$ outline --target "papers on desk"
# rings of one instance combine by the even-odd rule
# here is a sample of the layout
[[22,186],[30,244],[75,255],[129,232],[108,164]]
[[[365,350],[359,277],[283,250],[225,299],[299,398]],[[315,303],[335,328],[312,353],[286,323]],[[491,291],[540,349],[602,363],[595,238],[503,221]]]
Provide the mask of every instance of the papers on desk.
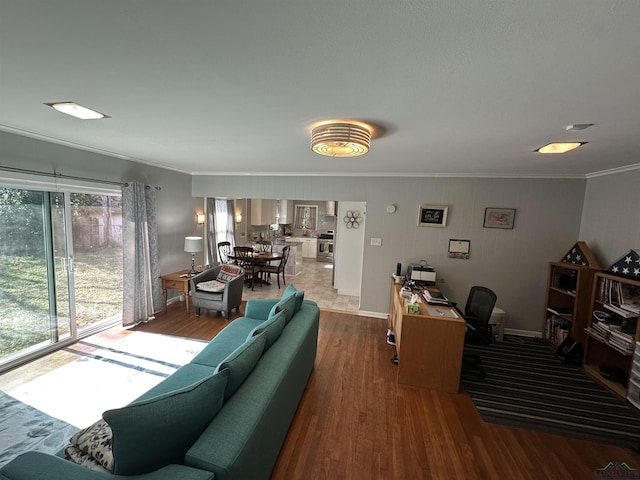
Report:
[[449,303],[448,299],[437,289],[426,289],[423,291],[423,295],[427,303],[431,304],[448,305]]
[[426,307],[427,313],[431,316],[436,317],[440,316],[446,318],[459,318],[455,311],[455,310],[447,308],[448,309],[442,309],[435,307],[431,307]]

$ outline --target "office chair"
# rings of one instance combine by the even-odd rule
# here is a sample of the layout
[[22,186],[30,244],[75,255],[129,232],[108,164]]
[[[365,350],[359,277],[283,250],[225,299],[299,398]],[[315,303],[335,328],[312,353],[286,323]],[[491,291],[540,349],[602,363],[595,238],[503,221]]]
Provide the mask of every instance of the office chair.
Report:
[[[454,306],[466,321],[465,345],[486,345],[493,342],[493,337],[490,324],[489,323],[497,298],[496,294],[488,288],[480,286],[473,286],[470,291],[465,307],[464,312],[460,311],[454,303]],[[480,367],[481,359],[478,354],[463,353],[463,363],[469,366],[478,372],[478,377],[482,379],[486,377],[486,372]]]

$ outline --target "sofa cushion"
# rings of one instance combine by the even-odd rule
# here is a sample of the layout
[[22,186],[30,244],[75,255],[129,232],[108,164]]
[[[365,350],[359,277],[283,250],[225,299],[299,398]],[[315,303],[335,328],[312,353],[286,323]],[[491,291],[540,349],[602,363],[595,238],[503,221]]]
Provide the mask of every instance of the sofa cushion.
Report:
[[190,364],[199,364],[215,368],[223,361],[239,346],[244,343],[252,330],[263,323],[263,320],[241,317],[234,320],[218,333],[200,353],[193,358]]
[[194,384],[212,375],[215,371],[215,367],[198,364],[192,362],[182,366],[172,374],[140,396],[134,402],[147,400],[169,393],[176,391]]
[[263,332],[248,339],[228,356],[218,367],[216,371],[222,372],[226,370],[230,373],[224,395],[225,401],[233,395],[233,394],[249,375],[254,368],[263,353],[267,335]]
[[295,313],[299,311],[302,305],[304,298],[304,290],[297,290],[291,282],[286,288],[283,293],[282,298],[284,298],[293,294],[296,298]]
[[149,472],[173,463],[183,463],[185,453],[209,424],[222,406],[229,373],[221,371],[211,375],[198,382],[183,388],[146,400],[136,401],[122,408],[105,411],[102,415],[113,431],[113,445],[114,473],[120,475],[134,475]]
[[272,308],[269,314],[269,319],[275,315],[280,311],[284,311],[285,315],[285,323],[289,322],[295,313],[295,306],[296,302],[295,295],[290,295],[280,299]]
[[268,350],[280,336],[285,326],[285,311],[281,310],[269,319],[257,326],[250,332],[249,337],[257,335],[263,332],[266,334],[266,339],[264,349],[264,351]]

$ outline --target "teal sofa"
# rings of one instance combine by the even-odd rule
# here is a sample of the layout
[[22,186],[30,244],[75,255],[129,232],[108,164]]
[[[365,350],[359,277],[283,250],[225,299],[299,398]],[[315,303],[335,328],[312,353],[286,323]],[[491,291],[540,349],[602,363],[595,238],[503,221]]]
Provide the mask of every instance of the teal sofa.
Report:
[[113,473],[95,471],[55,455],[38,452],[28,452],[17,457],[0,469],[0,480],[48,479],[75,480],[135,479],[144,480],[268,479],[275,463],[315,362],[319,321],[319,308],[315,302],[303,299],[304,293],[289,285],[280,299],[251,300],[247,303],[245,316],[232,321],[190,362],[127,406],[105,412],[102,416],[112,430]]

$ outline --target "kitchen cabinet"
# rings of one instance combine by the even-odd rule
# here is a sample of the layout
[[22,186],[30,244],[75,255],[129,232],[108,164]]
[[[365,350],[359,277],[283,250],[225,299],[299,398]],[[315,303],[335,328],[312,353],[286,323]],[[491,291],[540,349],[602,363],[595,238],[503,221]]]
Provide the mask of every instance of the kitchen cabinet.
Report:
[[307,258],[311,258],[315,259],[317,252],[317,239],[314,237],[293,237],[286,242],[302,242],[302,257]]
[[[296,275],[300,273],[302,268],[302,242],[288,241],[285,243],[290,247],[290,251],[288,260],[285,266],[285,275]],[[281,253],[283,248],[286,244],[274,243],[272,247],[273,251],[277,253]]]
[[276,219],[276,208],[277,204],[276,200],[266,199],[251,199],[251,225],[269,225],[275,223]]

